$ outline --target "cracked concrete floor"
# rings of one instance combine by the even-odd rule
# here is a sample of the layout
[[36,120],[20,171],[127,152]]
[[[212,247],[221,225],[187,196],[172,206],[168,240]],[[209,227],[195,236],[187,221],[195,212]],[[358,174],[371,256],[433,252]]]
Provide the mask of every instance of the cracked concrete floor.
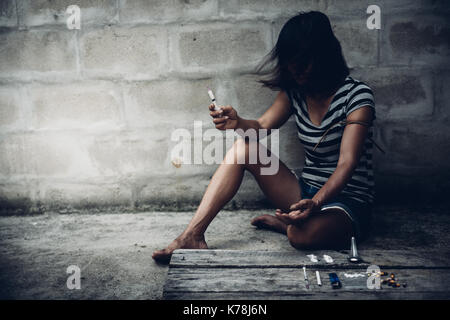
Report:
[[[0,299],[161,299],[168,266],[155,264],[151,257],[153,251],[164,247],[182,231],[194,212],[144,212],[133,214],[80,214],[64,215],[48,213],[44,215],[20,217],[0,217]],[[368,241],[359,245],[360,249],[371,248],[415,250],[415,248],[440,250],[444,254],[450,254],[450,213],[447,205],[408,205],[387,205],[375,207],[374,234]],[[293,250],[284,235],[257,229],[249,224],[252,218],[263,213],[272,213],[271,209],[254,211],[242,210],[221,212],[211,225],[206,234],[206,239],[211,249],[269,250]],[[77,265],[81,270],[81,290],[69,290],[66,286],[67,277],[66,268],[71,265]]]

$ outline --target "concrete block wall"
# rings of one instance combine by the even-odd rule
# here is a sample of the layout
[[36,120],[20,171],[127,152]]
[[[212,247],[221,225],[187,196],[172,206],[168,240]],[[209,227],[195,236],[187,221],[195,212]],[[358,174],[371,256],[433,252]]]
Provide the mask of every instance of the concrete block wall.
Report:
[[[319,10],[327,13],[342,45],[353,76],[366,82],[374,89],[377,107],[376,141],[388,151],[385,156],[375,150],[375,167],[378,201],[383,202],[408,196],[412,199],[444,198],[450,182],[448,85],[450,72],[448,62],[450,54],[448,16],[450,9],[446,1],[406,0],[395,1],[305,0],[68,0],[0,0],[0,213],[5,214],[24,214],[51,211],[63,212],[136,211],[154,209],[193,209],[198,203],[217,165],[182,165],[179,169],[171,163],[171,133],[179,127],[193,131],[194,121],[203,121],[204,129],[213,128],[207,109],[209,102],[205,87],[213,87],[220,103],[233,105],[243,117],[256,118],[270,106],[276,94],[258,85],[255,67],[274,45],[283,23],[298,11]],[[281,131],[280,157],[291,169],[302,170],[303,151],[296,137],[294,122],[291,118]],[[246,174],[243,187],[228,207],[258,207],[268,205],[253,179]],[[366,28],[367,8],[371,3],[381,7],[382,21],[381,30],[370,30]],[[68,30],[66,8],[73,3],[81,7],[81,30]]]

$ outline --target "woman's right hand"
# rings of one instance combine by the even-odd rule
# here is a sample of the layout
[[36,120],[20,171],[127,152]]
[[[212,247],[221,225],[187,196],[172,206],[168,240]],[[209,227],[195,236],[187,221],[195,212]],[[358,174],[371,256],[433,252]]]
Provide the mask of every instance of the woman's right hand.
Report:
[[216,128],[220,130],[232,129],[236,129],[238,125],[238,120],[239,118],[235,109],[231,106],[220,106],[218,111],[214,111],[214,103],[209,105],[210,114],[213,119]]

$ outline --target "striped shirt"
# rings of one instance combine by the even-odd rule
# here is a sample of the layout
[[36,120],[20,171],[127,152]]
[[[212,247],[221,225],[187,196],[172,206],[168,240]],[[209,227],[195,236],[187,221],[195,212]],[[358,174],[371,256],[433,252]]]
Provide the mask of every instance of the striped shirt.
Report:
[[[306,104],[303,98],[291,93],[287,93],[291,102],[298,131],[298,136],[305,149],[305,163],[301,176],[307,184],[320,189],[327,181],[336,169],[339,157],[341,141],[345,125],[336,125],[331,129],[313,152],[314,147],[328,128],[341,121],[346,119],[350,113],[362,107],[367,106],[373,107],[375,121],[375,106],[372,90],[364,83],[348,76],[342,86],[337,90],[328,110],[319,126],[313,124],[309,117]],[[355,200],[366,203],[373,203],[375,197],[372,159],[373,143],[368,139],[373,137],[372,125],[368,131],[368,135],[364,144],[360,160],[352,176],[341,193]]]

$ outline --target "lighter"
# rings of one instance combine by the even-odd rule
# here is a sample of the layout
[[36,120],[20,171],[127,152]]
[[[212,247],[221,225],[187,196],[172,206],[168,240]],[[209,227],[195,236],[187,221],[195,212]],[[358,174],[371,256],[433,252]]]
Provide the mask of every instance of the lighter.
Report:
[[341,288],[341,283],[336,273],[329,273],[329,277],[331,285],[333,289],[337,289]]

